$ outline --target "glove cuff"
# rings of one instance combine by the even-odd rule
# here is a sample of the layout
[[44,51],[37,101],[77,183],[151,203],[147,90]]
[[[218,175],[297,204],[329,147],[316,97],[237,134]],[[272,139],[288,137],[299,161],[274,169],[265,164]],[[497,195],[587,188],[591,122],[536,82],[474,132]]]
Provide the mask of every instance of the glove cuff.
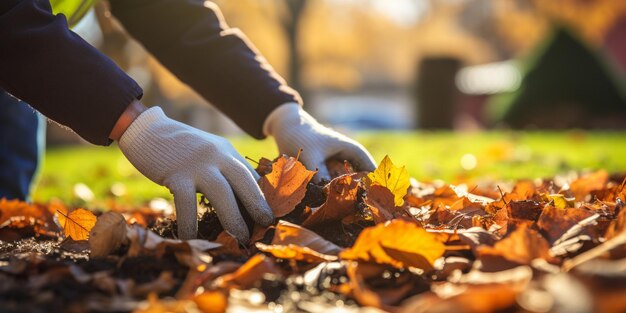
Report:
[[267,117],[264,122],[262,130],[265,136],[274,136],[274,132],[276,131],[276,124],[281,122],[295,120],[299,122],[302,115],[303,110],[300,104],[293,102],[289,102],[279,106],[272,111]]
[[167,118],[161,108],[155,106],[144,111],[130,124],[120,138],[119,143],[120,148],[124,150],[132,149],[135,142],[143,137],[146,131],[155,128],[159,122]]

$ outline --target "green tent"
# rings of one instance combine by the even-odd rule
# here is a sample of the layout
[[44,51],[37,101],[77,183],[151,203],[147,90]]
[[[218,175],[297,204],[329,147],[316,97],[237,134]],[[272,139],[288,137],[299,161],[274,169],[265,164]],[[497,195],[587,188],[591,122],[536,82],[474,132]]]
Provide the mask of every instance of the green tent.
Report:
[[[626,99],[620,82],[600,57],[565,28],[557,27],[550,38],[545,42],[531,55],[519,89],[512,94],[500,96],[492,105],[498,105],[501,112],[500,121],[513,128],[524,128],[530,126],[542,128],[562,128],[577,127],[581,128],[598,127],[614,128],[617,120],[626,121]],[[621,128],[626,127],[626,123],[622,123]]]

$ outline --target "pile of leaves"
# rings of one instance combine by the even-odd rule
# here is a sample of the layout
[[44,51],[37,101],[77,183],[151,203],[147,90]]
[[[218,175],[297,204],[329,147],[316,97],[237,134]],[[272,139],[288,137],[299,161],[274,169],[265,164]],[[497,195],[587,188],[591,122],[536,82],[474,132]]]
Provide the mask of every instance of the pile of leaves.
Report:
[[222,312],[227,311],[318,312],[329,309],[348,312],[497,312],[618,312],[626,310],[626,194],[623,177],[600,171],[574,177],[523,181],[491,186],[454,186],[439,182],[423,183],[410,178],[406,170],[395,166],[387,156],[373,173],[354,172],[348,163],[330,162],[334,178],[330,182],[312,183],[315,172],[308,170],[295,158],[282,156],[274,160],[261,159],[257,170],[262,177],[259,183],[277,219],[269,228],[256,225],[246,216],[252,240],[242,244],[222,229],[208,202],[200,202],[204,209],[199,216],[199,239],[183,241],[176,239],[176,221],[169,213],[148,208],[127,209],[114,206],[105,212],[66,208],[62,203],[37,204],[0,200],[0,306],[3,312]]

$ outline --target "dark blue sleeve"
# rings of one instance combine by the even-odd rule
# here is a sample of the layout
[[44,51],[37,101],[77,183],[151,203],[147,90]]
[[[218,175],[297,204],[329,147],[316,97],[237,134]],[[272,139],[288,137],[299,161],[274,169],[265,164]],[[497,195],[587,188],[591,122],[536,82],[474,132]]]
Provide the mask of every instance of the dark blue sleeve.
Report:
[[110,143],[108,136],[115,123],[128,104],[143,94],[141,88],[109,59],[70,30],[63,15],[52,15],[49,0],[0,0],[0,86],[16,97],[20,98],[51,119],[72,129],[82,137],[94,144],[106,145]]
[[274,108],[286,102],[300,102],[300,97],[294,90],[288,87],[283,78],[279,76],[240,30],[228,27],[216,5],[209,1],[197,0],[110,0],[113,16],[120,20],[129,33],[147,48],[156,58],[179,78],[232,119],[243,129],[252,136],[262,139],[262,125],[265,119]]

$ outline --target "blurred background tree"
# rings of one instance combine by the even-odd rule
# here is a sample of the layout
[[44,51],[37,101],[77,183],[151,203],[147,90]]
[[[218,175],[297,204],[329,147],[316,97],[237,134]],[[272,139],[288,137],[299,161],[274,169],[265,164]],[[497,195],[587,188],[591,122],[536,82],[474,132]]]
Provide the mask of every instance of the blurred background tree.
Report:
[[[617,77],[618,88],[623,90],[626,67],[626,1],[604,0],[502,0],[280,0],[244,0],[234,1],[216,0],[231,27],[240,27],[274,67],[295,88],[303,94],[308,109],[322,121],[347,130],[376,129],[405,129],[428,127],[428,120],[445,128],[472,129],[503,125],[486,114],[487,104],[494,95],[506,94],[519,88],[532,51],[550,35],[553,25],[557,24],[569,29],[594,55],[607,64],[609,75]],[[79,32],[112,57],[147,89],[146,95],[150,102],[164,106],[169,114],[202,129],[224,134],[238,134],[237,127],[164,69],[137,44],[124,35],[123,30],[102,6],[76,27]],[[441,58],[456,60],[457,66],[448,70],[448,78],[440,81],[446,86],[432,86],[440,80],[428,73],[442,73],[436,68],[422,73],[424,60]],[[416,90],[425,83],[433,91],[426,96]],[[52,128],[53,139],[58,139],[59,131]],[[427,114],[438,111],[439,121]]]
[[[619,0],[240,0],[234,1],[216,0],[230,26],[241,28],[279,73],[304,95],[306,108],[320,120],[354,136],[367,147],[378,160],[388,153],[399,164],[406,164],[410,173],[419,179],[444,179],[456,184],[479,176],[481,181],[486,178],[524,178],[551,175],[584,168],[604,168],[610,171],[626,170],[626,140],[623,132],[605,133],[604,129],[626,128],[624,93],[626,77],[626,1]],[[253,158],[270,157],[277,153],[271,141],[255,141],[243,136],[235,125],[167,71],[137,43],[127,36],[102,1],[75,29],[80,35],[109,55],[143,87],[145,103],[159,105],[171,116],[201,129],[228,136],[242,154]],[[49,150],[35,199],[42,201],[55,197],[83,201],[77,190],[92,189],[99,199],[116,199],[104,207],[127,201],[145,201],[157,196],[169,199],[169,192],[144,179],[117,150],[88,147],[54,148],[60,143],[81,143],[77,136],[52,124],[49,128]],[[473,132],[469,130],[547,127],[552,128],[596,128],[601,132]],[[581,105],[568,97],[585,89],[592,94],[582,105],[591,108],[609,108],[603,115],[589,120],[590,113],[573,109]],[[438,132],[407,132],[414,129],[460,130],[460,133]],[[571,37],[554,37],[556,24]],[[559,49],[545,49],[553,42],[561,42]]]

